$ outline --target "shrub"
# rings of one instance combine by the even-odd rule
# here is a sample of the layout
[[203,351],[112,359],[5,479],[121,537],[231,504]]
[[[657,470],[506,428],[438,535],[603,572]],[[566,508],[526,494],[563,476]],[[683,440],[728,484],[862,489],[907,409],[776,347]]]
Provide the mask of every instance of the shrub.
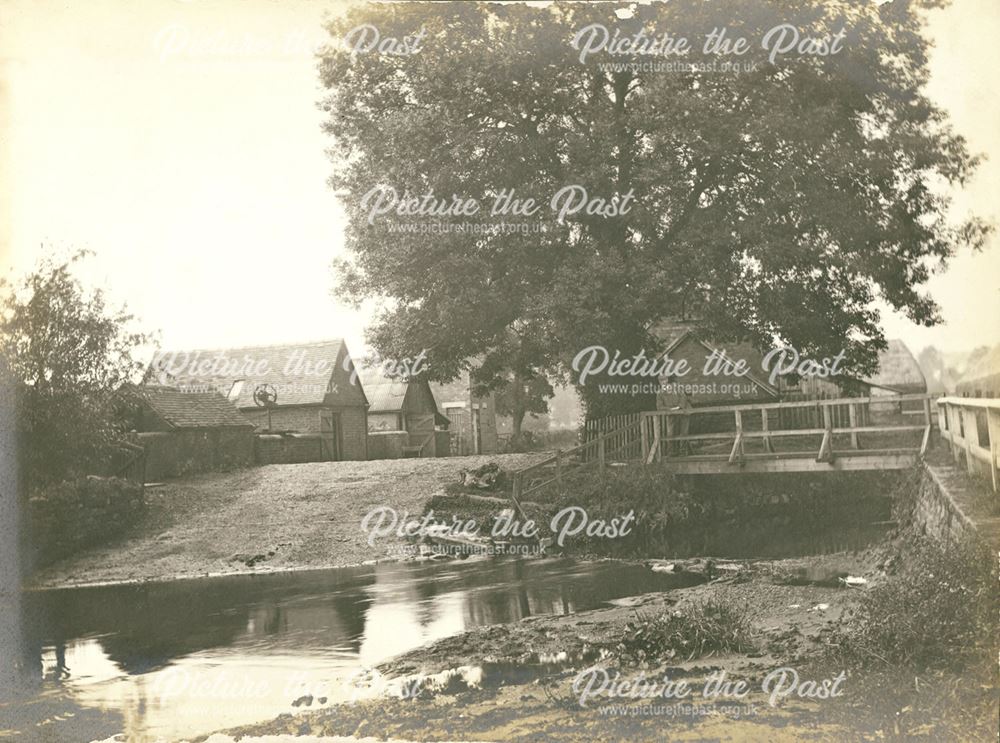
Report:
[[582,533],[573,537],[571,547],[576,552],[608,554],[621,557],[635,555],[646,556],[664,551],[680,527],[702,516],[702,505],[691,493],[678,487],[675,478],[663,469],[656,467],[628,467],[619,471],[609,470],[603,478],[590,470],[587,477],[576,478],[566,490],[565,494],[550,507],[552,515],[566,506],[578,506],[585,509],[590,519],[608,521],[622,517],[630,511],[635,513],[629,535],[619,539],[589,537]]
[[751,626],[746,609],[714,599],[709,599],[692,605],[682,612],[678,611],[651,617],[639,615],[627,624],[622,634],[610,648],[612,655],[622,661],[640,664],[661,662],[676,658],[688,660],[714,652],[744,652],[753,648]]
[[944,545],[923,537],[912,537],[913,543],[902,555],[900,572],[866,592],[860,603],[839,629],[832,652],[846,661],[858,665],[886,664],[920,669],[961,667],[988,648],[992,654],[1000,602],[996,559],[987,547],[971,541]]

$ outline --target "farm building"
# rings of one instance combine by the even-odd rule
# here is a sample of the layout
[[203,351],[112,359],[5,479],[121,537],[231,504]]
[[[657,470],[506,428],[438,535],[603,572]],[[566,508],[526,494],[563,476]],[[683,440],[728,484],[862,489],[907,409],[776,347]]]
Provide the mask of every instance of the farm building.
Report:
[[423,379],[398,379],[387,376],[379,369],[362,367],[359,373],[359,379],[369,402],[368,417],[369,445],[369,457],[373,459],[413,456],[424,457],[446,456],[448,452],[448,436],[436,436],[436,426],[448,426],[450,421],[439,413],[429,383]]
[[353,363],[344,340],[336,339],[321,342],[182,352],[159,352],[147,374],[147,379],[188,391],[218,391],[255,425],[258,436],[258,459],[263,462],[367,460],[368,401],[361,385],[352,382]]
[[923,405],[921,401],[915,400],[893,403],[892,398],[904,395],[923,394],[927,392],[927,383],[923,373],[916,359],[902,340],[889,340],[886,350],[881,352],[878,357],[878,369],[875,375],[861,380],[867,387],[866,392],[872,399],[879,398],[879,402],[871,404],[872,413],[876,415],[900,412],[916,414],[921,413]]
[[956,394],[963,397],[988,398],[1000,398],[1000,344],[990,349],[973,360],[956,385]]
[[[775,402],[781,397],[779,387],[769,383],[762,362],[763,356],[749,344],[715,345],[701,338],[695,331],[691,322],[663,322],[652,332],[665,343],[663,354],[675,361],[686,360],[691,371],[682,376],[659,378],[660,390],[657,395],[657,408],[664,409],[680,406],[702,406]],[[704,374],[704,369],[712,354],[732,363],[744,359],[749,371],[738,375]]]
[[[450,450],[451,455],[494,454],[500,451],[498,436],[494,394],[480,396],[471,394],[468,373],[463,373],[456,381],[445,383],[432,383],[430,387],[439,410],[449,420]],[[470,408],[474,413],[474,419],[470,419]]]
[[252,464],[254,460],[254,425],[218,392],[184,392],[176,388],[149,385],[142,387],[129,386],[119,394],[127,409],[125,413],[131,425],[134,442],[144,447],[146,458],[146,479],[150,481],[200,472],[227,470]]

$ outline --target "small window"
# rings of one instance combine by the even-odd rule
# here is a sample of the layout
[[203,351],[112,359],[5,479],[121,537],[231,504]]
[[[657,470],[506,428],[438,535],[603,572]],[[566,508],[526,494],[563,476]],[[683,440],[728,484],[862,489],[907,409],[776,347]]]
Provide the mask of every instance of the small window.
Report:
[[232,386],[227,395],[227,399],[231,401],[235,401],[239,396],[246,381],[241,379],[234,382]]

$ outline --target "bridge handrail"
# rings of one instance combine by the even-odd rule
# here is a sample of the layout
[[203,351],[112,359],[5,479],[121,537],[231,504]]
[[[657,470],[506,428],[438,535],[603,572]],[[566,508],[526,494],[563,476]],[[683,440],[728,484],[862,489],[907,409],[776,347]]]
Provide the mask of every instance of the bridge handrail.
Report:
[[[994,492],[1000,491],[1000,398],[969,398],[948,396],[938,399],[939,430],[943,439],[950,444],[954,460],[957,464],[964,453],[967,471],[974,474],[977,470],[977,462],[985,463],[989,471]],[[986,446],[982,446],[979,414],[985,414]]]
[[935,395],[915,394],[895,395],[883,397],[864,397],[821,399],[764,403],[733,404],[716,406],[666,409],[649,411],[644,411],[640,414],[644,417],[670,415],[686,415],[727,412],[800,408],[813,408],[820,406],[862,405],[875,403],[892,404],[914,401],[935,400]]
[[1000,410],[1000,398],[969,398],[949,396],[937,398],[936,403],[939,405],[956,405],[962,407],[973,407],[986,408]]

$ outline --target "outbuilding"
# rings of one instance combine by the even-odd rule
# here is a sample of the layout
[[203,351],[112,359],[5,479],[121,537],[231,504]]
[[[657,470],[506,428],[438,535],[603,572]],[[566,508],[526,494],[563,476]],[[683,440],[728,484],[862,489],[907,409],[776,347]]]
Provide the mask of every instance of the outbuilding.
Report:
[[220,393],[251,421],[258,435],[258,460],[264,463],[280,462],[367,460],[367,398],[354,373],[353,363],[344,340],[333,339],[319,342],[158,353],[147,374],[147,379],[155,383],[171,385],[187,392],[212,391]]

